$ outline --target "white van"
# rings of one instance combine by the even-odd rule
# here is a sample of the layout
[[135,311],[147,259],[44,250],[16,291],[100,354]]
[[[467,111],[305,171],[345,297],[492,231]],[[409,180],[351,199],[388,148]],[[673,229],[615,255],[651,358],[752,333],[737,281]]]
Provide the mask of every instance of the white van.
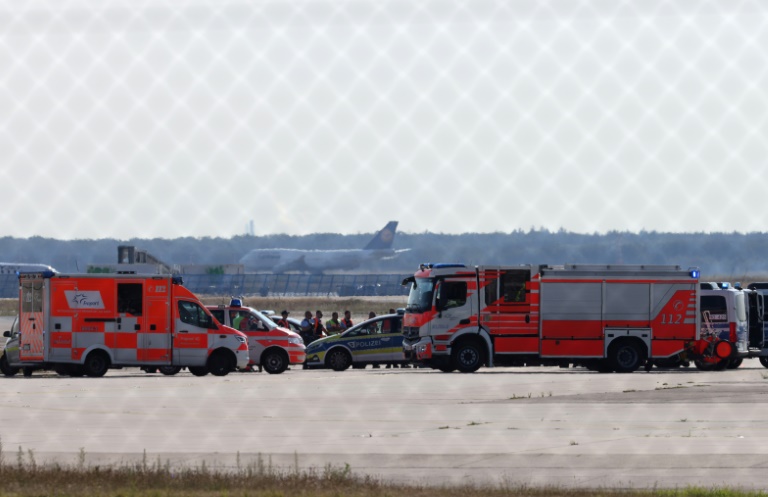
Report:
[[735,350],[733,356],[720,367],[737,368],[745,357],[749,356],[748,343],[749,338],[748,327],[747,298],[743,291],[733,288],[715,290],[700,290],[701,332],[702,336],[707,335],[713,335],[734,345]]

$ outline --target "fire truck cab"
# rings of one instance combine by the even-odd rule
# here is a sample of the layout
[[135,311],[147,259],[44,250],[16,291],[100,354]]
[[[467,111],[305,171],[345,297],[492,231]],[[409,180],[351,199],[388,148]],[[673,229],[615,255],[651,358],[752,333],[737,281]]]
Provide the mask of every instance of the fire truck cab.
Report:
[[180,277],[167,275],[103,274],[63,274],[45,272],[19,274],[19,363],[8,366],[53,369],[62,375],[102,377],[110,367],[160,367],[167,366],[186,367],[194,374],[200,376],[210,373],[221,377],[238,367],[246,367],[248,363],[246,336],[236,330],[219,324],[193,294],[183,286]]
[[[500,266],[480,266],[470,269],[461,264],[422,264],[415,274],[402,283],[411,285],[404,321],[404,350],[412,359],[444,371],[472,372],[484,365],[583,365],[598,371],[633,372],[645,363],[647,359],[672,357],[684,351],[688,343],[699,339],[698,284],[699,270],[673,266],[628,265]],[[727,345],[721,349],[731,353]]]

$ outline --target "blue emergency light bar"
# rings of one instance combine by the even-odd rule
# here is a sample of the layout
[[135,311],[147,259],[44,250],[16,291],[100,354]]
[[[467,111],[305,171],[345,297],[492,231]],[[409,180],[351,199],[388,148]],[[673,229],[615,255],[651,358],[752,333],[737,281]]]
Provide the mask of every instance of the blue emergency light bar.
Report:
[[421,270],[430,269],[453,268],[463,268],[467,266],[460,263],[423,263],[419,265]]
[[691,278],[698,279],[700,276],[700,270],[696,268],[693,268],[689,269],[689,274]]

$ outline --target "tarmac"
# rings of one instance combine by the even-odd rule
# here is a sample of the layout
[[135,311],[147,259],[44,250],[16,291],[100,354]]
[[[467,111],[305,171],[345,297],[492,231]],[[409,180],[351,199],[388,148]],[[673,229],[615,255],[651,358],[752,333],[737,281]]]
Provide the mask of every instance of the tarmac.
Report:
[[761,490],[768,486],[768,371],[753,358],[734,371],[704,372],[691,368],[622,374],[600,374],[579,368],[565,369],[544,367],[483,369],[473,374],[447,374],[425,369],[303,370],[295,365],[283,374],[233,373],[225,377],[195,377],[185,371],[173,377],[143,373],[136,369],[111,370],[104,378],[71,378],[38,371],[31,377],[0,378],[0,453],[6,464],[57,463],[74,465],[159,464],[175,467],[192,466],[231,470],[266,467],[278,471],[342,469],[349,465],[353,475],[368,475],[385,481],[426,485],[467,484],[502,486],[554,486],[572,488],[639,488],[726,487]]

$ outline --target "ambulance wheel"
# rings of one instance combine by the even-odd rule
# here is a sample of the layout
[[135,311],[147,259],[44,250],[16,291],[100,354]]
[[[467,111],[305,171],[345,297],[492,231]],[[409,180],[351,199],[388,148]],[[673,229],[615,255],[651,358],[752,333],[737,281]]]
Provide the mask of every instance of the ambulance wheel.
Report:
[[199,377],[206,376],[209,372],[207,367],[203,366],[200,366],[196,367],[192,366],[188,368],[191,374],[192,374]]
[[635,371],[641,367],[646,360],[645,355],[640,346],[635,340],[628,340],[624,339],[613,343],[609,348],[608,357],[611,367],[618,373],[630,373]]
[[32,377],[34,369],[30,367],[26,367],[22,368],[23,377]]
[[454,346],[451,358],[451,366],[463,373],[471,373],[476,371],[484,364],[484,352],[477,340],[464,340]]
[[162,366],[158,368],[158,369],[161,374],[168,376],[172,376],[177,374],[183,369],[179,366]]
[[101,377],[105,375],[109,368],[109,357],[102,351],[93,351],[87,356],[83,366],[85,374],[90,377]]
[[211,374],[215,376],[225,376],[236,367],[236,360],[233,355],[222,350],[220,350],[213,353],[208,360],[208,369]]
[[768,368],[768,356],[764,356],[766,357],[759,357],[759,361],[762,366],[766,368]]
[[1,357],[0,355],[0,371],[4,375],[8,377],[15,376],[19,372],[19,368],[14,368],[9,365],[5,352],[4,351]]
[[342,349],[335,349],[328,353],[325,360],[326,366],[336,371],[343,371],[349,368],[352,363],[352,359],[348,352]]
[[285,371],[288,367],[288,357],[284,351],[278,349],[274,349],[265,352],[261,359],[261,363],[265,371],[270,374],[279,374]]

